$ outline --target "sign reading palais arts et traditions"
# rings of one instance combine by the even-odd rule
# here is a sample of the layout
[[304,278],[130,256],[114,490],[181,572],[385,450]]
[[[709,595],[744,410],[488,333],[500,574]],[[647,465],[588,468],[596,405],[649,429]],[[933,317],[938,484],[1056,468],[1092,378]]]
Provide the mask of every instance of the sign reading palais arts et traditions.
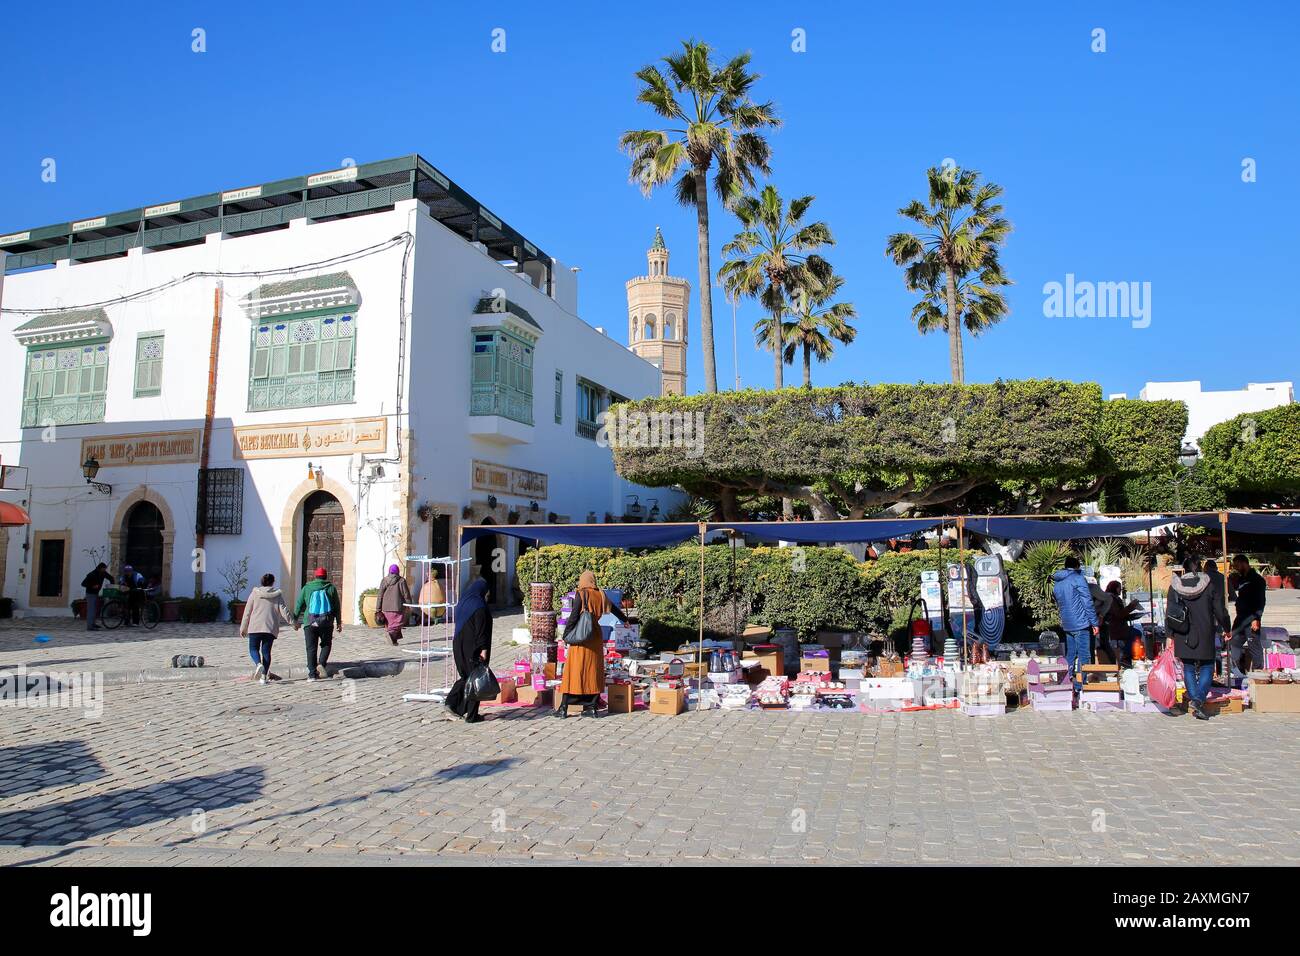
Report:
[[129,435],[87,437],[82,439],[81,461],[93,456],[102,467],[121,467],[139,465],[181,464],[199,462],[201,430],[190,430]]
[[234,457],[238,459],[280,458],[354,454],[381,454],[387,451],[387,418],[366,418],[348,420],[244,426],[234,428]]
[[495,464],[475,459],[472,463],[472,488],[479,490],[543,500],[547,498],[548,475],[540,473]]

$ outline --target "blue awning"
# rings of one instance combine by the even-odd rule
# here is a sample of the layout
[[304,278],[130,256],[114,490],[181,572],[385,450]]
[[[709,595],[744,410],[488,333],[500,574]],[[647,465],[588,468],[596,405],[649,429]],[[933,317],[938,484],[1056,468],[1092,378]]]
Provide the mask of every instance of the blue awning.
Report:
[[1085,538],[1121,536],[1173,523],[1178,520],[1167,515],[1137,518],[1099,518],[1091,520],[1051,520],[1009,517],[1003,518],[966,518],[965,531],[995,537],[1030,541],[1071,540]]
[[727,529],[768,542],[788,541],[803,544],[863,542],[876,542],[905,537],[932,529],[951,520],[940,518],[918,518],[914,519],[881,519],[821,521],[709,523],[709,531],[718,531]]
[[647,548],[675,545],[699,534],[698,523],[616,523],[592,524],[489,525],[466,526],[461,529],[460,540],[461,545],[485,536],[500,535],[550,544],[564,544],[591,547],[624,548]]
[[[1229,531],[1252,534],[1279,535],[1300,535],[1300,514],[1268,514],[1229,512],[1227,526]],[[1216,525],[1218,518],[1217,513],[1209,516]]]

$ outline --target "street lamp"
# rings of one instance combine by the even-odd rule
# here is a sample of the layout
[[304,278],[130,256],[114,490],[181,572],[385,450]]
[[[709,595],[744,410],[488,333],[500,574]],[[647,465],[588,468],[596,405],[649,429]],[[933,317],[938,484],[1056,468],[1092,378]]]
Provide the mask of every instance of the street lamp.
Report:
[[1176,511],[1181,512],[1183,508],[1180,488],[1181,484],[1191,476],[1195,465],[1199,457],[1199,451],[1196,446],[1185,442],[1181,447],[1178,462],[1181,470],[1176,472],[1172,479],[1174,492]]
[[112,493],[112,486],[95,480],[101,466],[99,461],[91,454],[82,464],[81,469],[86,482],[93,490],[107,495]]

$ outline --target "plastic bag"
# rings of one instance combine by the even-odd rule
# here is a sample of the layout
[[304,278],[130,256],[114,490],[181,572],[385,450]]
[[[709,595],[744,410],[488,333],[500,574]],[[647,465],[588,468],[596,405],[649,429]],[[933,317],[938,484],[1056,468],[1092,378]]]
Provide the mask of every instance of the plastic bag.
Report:
[[480,664],[471,671],[466,683],[466,693],[472,698],[481,702],[494,700],[500,693],[500,685],[493,671],[485,664]]
[[1158,656],[1148,676],[1147,693],[1150,699],[1159,706],[1167,710],[1174,706],[1176,699],[1177,670],[1174,654],[1173,640],[1168,640],[1165,644]]

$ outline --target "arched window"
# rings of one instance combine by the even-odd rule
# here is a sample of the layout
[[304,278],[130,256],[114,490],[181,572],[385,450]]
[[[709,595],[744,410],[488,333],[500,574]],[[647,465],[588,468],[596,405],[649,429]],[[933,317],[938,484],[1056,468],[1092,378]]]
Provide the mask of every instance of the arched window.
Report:
[[663,338],[666,340],[674,340],[676,337],[676,333],[675,317],[673,313],[666,313],[664,321],[664,331]]
[[656,335],[655,329],[656,317],[653,313],[649,313],[645,316],[644,325],[644,339],[654,339]]
[[633,342],[637,341],[639,337],[639,319],[634,315],[631,321],[631,333]]

